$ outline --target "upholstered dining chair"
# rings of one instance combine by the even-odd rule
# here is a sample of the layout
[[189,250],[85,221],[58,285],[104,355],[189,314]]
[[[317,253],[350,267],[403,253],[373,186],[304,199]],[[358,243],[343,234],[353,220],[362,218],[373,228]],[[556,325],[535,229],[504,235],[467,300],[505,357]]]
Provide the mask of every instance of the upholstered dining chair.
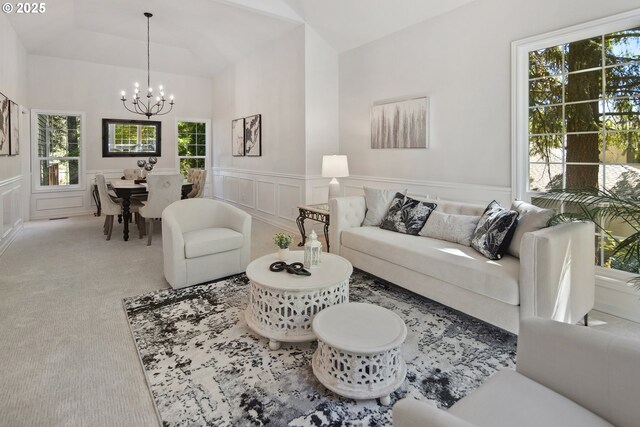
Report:
[[177,201],[166,208],[162,214],[162,230],[164,269],[165,278],[173,288],[181,288],[198,284],[246,271],[251,255],[251,215],[238,208],[224,202],[203,198],[196,198]]
[[203,196],[206,180],[207,173],[206,169],[190,169],[188,173],[188,181],[192,183],[193,185],[191,192],[186,196],[189,198],[200,198]]
[[[147,247],[151,245],[153,232],[153,227],[155,220],[160,219],[165,208],[174,202],[180,200],[182,187],[184,179],[183,174],[175,174],[171,175],[151,175],[147,176],[148,193],[148,199],[139,210],[139,215],[147,221],[144,228],[148,235]],[[142,238],[142,232],[139,237]]]
[[[101,210],[105,215],[105,221],[103,229],[104,233],[107,237],[106,240],[110,240],[112,234],[114,219],[116,215],[122,215],[122,205],[119,200],[112,198],[109,194],[108,189],[104,175],[99,174],[95,177],[101,206]],[[142,205],[139,203],[131,200],[130,211],[136,218],[136,223],[140,228],[140,224],[138,218],[138,213],[139,209]]]
[[141,178],[141,174],[140,169],[124,169],[123,174],[124,178],[127,180],[132,180],[139,179]]

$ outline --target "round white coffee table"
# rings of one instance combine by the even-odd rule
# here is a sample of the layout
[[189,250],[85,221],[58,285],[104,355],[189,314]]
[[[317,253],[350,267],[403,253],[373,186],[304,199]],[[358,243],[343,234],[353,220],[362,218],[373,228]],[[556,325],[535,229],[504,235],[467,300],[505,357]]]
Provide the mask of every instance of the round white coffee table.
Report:
[[406,374],[406,365],[401,356],[401,346],[407,336],[407,329],[402,319],[390,310],[372,304],[356,303],[346,303],[327,308],[315,316],[312,325],[318,340],[318,347],[313,356],[312,365],[314,374],[323,385],[337,394],[354,399],[367,399],[380,398],[383,405],[391,404],[389,394],[398,388],[404,381]]
[[[285,271],[277,272],[270,271],[269,266],[278,259],[276,254],[266,255],[251,262],[247,267],[246,274],[250,281],[249,302],[245,315],[249,327],[260,335],[270,339],[269,345],[271,349],[276,350],[280,347],[280,342],[293,342],[312,341],[316,338],[311,327],[311,322],[316,314],[327,307],[349,301],[349,281],[353,268],[350,262],[335,254],[323,253],[321,257],[321,267],[309,269],[311,276],[295,275]],[[303,251],[292,251],[288,264],[303,261]]]

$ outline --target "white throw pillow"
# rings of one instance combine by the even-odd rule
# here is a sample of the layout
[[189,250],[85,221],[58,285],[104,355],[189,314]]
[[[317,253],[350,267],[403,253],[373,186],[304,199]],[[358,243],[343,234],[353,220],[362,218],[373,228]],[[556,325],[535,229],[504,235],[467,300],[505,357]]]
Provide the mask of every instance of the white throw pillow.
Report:
[[519,258],[520,254],[520,245],[524,234],[528,232],[533,232],[547,227],[548,220],[554,215],[554,210],[550,209],[544,209],[525,202],[515,200],[511,206],[511,210],[518,212],[518,222],[511,242],[508,251],[511,255]]
[[419,235],[461,244],[466,246],[470,246],[472,236],[480,219],[480,216],[475,216],[451,214],[442,213],[435,210],[430,215],[425,225],[420,232]]
[[397,193],[406,194],[407,189],[402,190],[392,189],[381,189],[363,186],[367,211],[362,226],[379,226],[382,220],[385,216],[396,194]]

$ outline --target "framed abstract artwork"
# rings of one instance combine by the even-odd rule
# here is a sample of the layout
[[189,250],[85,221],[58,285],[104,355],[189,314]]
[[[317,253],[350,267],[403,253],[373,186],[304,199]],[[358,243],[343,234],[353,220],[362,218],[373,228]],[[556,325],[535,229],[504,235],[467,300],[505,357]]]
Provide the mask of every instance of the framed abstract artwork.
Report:
[[7,97],[0,93],[0,156],[6,156],[10,154],[10,141],[9,106],[10,102]]
[[239,118],[241,119],[232,120],[232,156],[245,156],[245,145],[244,141],[245,127],[245,118]]
[[246,156],[261,156],[261,115],[259,114],[245,118],[244,144]]
[[372,149],[403,148],[428,148],[429,105],[427,96],[394,102],[374,104],[371,111],[371,145]]
[[10,101],[9,113],[10,113],[9,123],[10,131],[9,143],[10,155],[19,155],[19,139],[20,123],[19,125],[20,117],[20,109],[19,105],[12,101]]

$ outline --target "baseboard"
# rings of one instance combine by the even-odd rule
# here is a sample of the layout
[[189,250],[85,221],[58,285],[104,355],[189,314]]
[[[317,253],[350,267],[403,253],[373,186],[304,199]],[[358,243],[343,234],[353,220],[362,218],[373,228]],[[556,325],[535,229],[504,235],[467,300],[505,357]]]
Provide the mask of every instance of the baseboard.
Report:
[[85,210],[81,211],[77,211],[53,213],[49,210],[47,214],[43,215],[32,215],[30,219],[31,221],[38,220],[46,220],[54,218],[67,217],[73,217],[89,215],[93,215],[97,212],[95,209],[88,211]]

